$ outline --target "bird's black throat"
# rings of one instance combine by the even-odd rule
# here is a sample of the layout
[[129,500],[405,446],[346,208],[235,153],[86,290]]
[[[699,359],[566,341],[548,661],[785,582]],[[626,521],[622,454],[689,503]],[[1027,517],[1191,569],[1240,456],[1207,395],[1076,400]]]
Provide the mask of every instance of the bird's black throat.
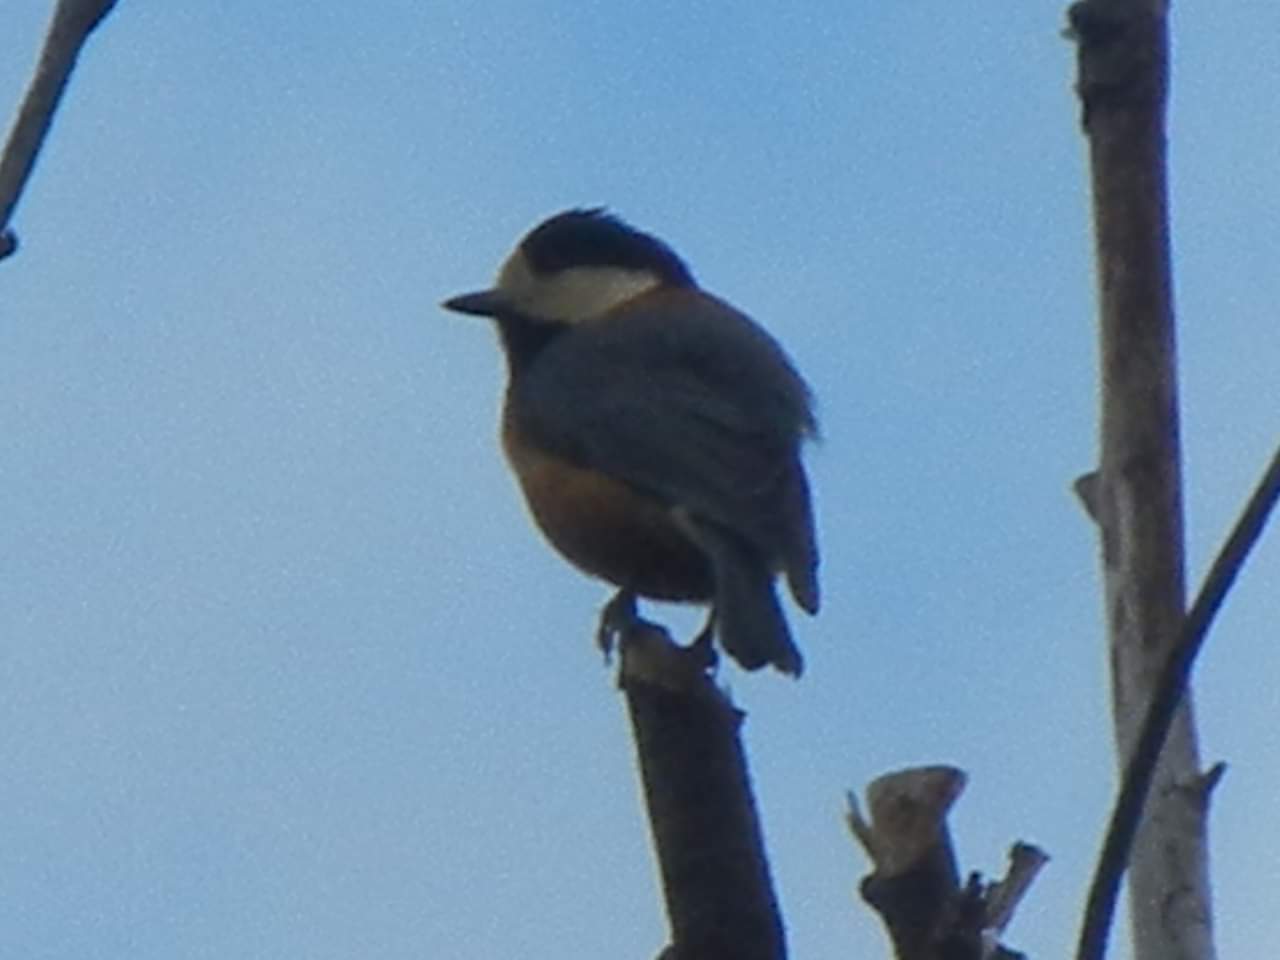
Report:
[[568,323],[532,319],[519,314],[503,314],[495,317],[502,343],[508,362],[510,376],[514,380],[524,373],[537,357],[551,342],[570,331],[572,325]]

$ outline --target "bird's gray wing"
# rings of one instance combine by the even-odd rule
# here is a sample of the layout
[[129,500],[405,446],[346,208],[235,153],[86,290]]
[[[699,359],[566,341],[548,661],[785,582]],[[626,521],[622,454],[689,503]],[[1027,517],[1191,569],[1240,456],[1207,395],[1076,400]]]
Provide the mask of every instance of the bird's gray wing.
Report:
[[552,342],[516,385],[521,429],[536,443],[576,464],[611,475],[745,541],[769,563],[782,562],[801,605],[817,608],[816,558],[807,484],[799,458],[800,443],[815,428],[808,389],[774,339],[746,317],[711,297],[683,296],[679,316],[670,316],[670,295],[663,310],[641,298],[636,305],[602,321],[588,321]]

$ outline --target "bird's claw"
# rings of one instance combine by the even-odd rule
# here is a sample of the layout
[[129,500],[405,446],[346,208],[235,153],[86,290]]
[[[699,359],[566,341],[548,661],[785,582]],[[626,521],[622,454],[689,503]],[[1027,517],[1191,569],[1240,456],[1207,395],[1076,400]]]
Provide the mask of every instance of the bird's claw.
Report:
[[602,653],[606,665],[610,663],[614,648],[620,642],[626,631],[640,622],[637,611],[635,595],[628,590],[619,590],[602,608],[596,634],[596,644]]
[[[646,620],[639,616],[635,594],[625,589],[619,591],[602,607],[596,634],[596,642],[607,666],[611,662],[614,649],[627,641],[628,635],[645,629],[665,631],[659,625]],[[720,660],[714,644],[716,618],[714,608],[706,623],[688,647],[678,648],[700,670],[707,673],[714,672]]]

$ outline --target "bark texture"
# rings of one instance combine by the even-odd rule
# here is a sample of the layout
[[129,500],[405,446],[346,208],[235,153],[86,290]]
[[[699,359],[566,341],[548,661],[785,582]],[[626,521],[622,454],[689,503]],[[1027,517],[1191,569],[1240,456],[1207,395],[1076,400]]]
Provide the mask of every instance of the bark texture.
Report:
[[[1070,8],[1071,30],[1078,44],[1078,89],[1091,160],[1100,319],[1101,399],[1100,467],[1085,486],[1086,500],[1100,531],[1112,673],[1113,712],[1120,769],[1127,765],[1163,668],[1177,643],[1184,615],[1185,585],[1176,352],[1166,197],[1165,114],[1168,80],[1167,9],[1157,0],[1087,0]],[[1190,694],[1187,690],[1169,731],[1132,854],[1129,878],[1136,960],[1210,960],[1213,956],[1203,791]]]

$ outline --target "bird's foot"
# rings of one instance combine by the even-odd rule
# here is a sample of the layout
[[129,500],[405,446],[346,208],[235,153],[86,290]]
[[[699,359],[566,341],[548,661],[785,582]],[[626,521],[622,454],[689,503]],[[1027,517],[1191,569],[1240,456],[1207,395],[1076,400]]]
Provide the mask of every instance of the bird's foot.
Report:
[[638,614],[635,594],[628,590],[622,588],[602,608],[596,634],[596,643],[604,658],[605,663],[609,664],[615,646],[622,641],[627,631],[643,623]]
[[688,647],[673,644],[667,631],[659,625],[643,618],[638,614],[636,596],[632,591],[621,589],[602,607],[596,634],[596,642],[607,665],[611,662],[613,651],[630,640],[638,638],[648,630],[664,636],[668,645],[690,666],[703,673],[713,673],[718,665],[719,659],[714,643],[716,616],[713,608],[705,624]]

